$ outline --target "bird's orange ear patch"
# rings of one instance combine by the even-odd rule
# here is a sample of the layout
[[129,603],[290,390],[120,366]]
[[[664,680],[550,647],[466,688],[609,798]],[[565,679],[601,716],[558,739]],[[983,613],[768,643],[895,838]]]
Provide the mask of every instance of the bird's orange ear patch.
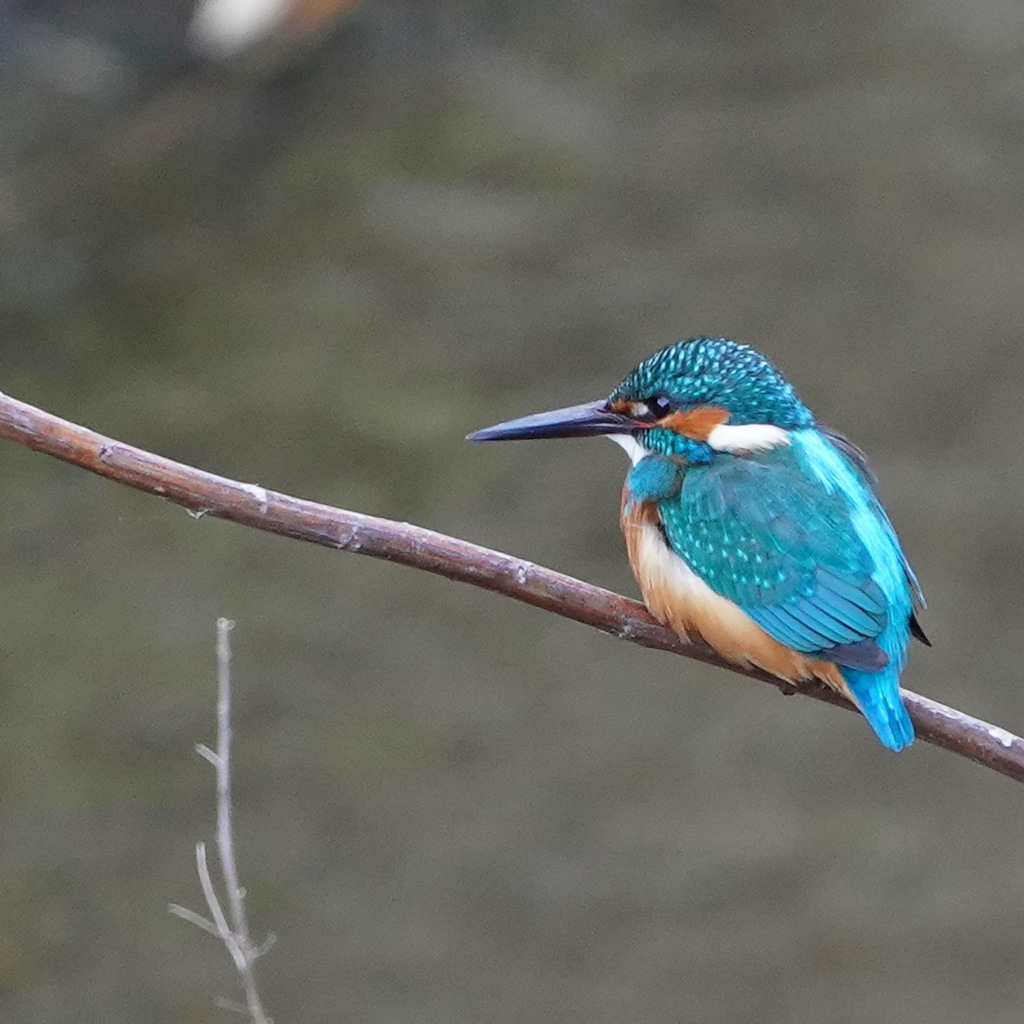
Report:
[[727,422],[730,414],[726,409],[715,406],[699,406],[691,410],[673,412],[659,421],[657,425],[694,440],[705,442],[715,428]]

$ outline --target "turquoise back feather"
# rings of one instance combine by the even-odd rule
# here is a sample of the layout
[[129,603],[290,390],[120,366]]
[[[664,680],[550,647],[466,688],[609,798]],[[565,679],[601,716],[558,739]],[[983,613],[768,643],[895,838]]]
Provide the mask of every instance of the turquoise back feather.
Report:
[[870,555],[873,565],[872,578],[884,594],[888,608],[888,624],[875,640],[889,658],[889,664],[880,672],[872,674],[844,667],[843,674],[869,722],[882,742],[891,749],[899,750],[913,741],[913,727],[899,693],[899,678],[905,664],[909,637],[909,624],[915,596],[920,594],[917,582],[901,549],[896,533],[872,488],[846,457],[817,430],[794,431],[793,440],[807,470],[831,493],[844,495],[851,506],[851,522]]

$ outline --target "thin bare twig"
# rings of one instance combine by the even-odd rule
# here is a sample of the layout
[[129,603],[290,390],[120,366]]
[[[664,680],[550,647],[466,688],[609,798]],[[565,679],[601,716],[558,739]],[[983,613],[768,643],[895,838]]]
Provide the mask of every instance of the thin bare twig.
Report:
[[[668,651],[766,682],[789,694],[794,688],[766,673],[738,668],[722,660],[704,644],[686,644],[635,601],[523,560],[425,529],[307,501],[202,471],[101,435],[12,398],[0,394],[0,436],[183,506],[196,518],[208,515],[297,539],[397,562],[502,594],[577,621],[641,646]],[[918,737],[1024,783],[1024,738],[904,689],[903,694]],[[851,710],[841,696],[823,686],[807,685],[798,691],[807,696]]]
[[244,903],[244,892],[240,886],[234,850],[230,767],[232,731],[231,727],[230,646],[229,633],[235,623],[221,617],[217,622],[218,686],[217,719],[218,727],[218,740],[216,769],[217,785],[217,833],[218,851],[228,898],[232,929],[243,949],[248,949],[251,945]]
[[196,844],[196,867],[201,886],[212,920],[177,904],[169,904],[170,912],[219,937],[232,957],[245,993],[245,1006],[221,1000],[222,1005],[246,1011],[254,1024],[272,1024],[261,1003],[256,982],[255,961],[269,948],[270,940],[259,948],[251,942],[244,902],[245,893],[239,882],[234,846],[230,770],[231,738],[230,645],[229,634],[235,623],[225,618],[217,620],[218,693],[217,706],[217,753],[201,743],[195,749],[215,767],[217,786],[217,838],[218,858],[231,921],[221,905],[210,871],[204,841]]
[[184,906],[172,902],[168,907],[169,912],[213,935],[219,937],[220,933],[215,924],[208,919]]

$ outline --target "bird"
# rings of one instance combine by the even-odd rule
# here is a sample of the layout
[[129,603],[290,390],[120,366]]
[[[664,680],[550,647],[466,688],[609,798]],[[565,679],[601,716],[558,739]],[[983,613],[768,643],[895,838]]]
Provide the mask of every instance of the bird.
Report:
[[468,440],[485,441],[606,435],[623,448],[632,462],[621,493],[620,520],[630,564],[648,610],[687,642],[703,640],[729,663],[761,669],[794,685],[818,679],[858,707],[883,746],[898,752],[914,740],[914,729],[898,687],[912,637],[931,646],[917,616],[925,603],[921,588],[875,489],[875,478],[862,451],[838,432],[819,423],[786,378],[765,357],[747,345],[726,338],[701,336],[669,345],[638,364],[605,399],[502,422],[470,433]]

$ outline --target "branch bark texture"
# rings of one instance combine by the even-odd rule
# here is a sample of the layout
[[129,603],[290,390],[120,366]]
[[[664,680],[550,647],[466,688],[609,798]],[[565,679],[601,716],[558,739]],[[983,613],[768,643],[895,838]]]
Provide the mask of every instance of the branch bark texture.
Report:
[[[668,651],[765,682],[791,694],[795,688],[760,671],[739,669],[721,659],[705,645],[684,643],[670,630],[658,623],[641,603],[521,559],[422,528],[312,502],[205,472],[101,435],[5,395],[0,395],[0,437],[181,505],[196,517],[208,515],[300,540],[396,562],[508,596],[645,647]],[[902,692],[919,738],[967,758],[1024,783],[1024,740],[1008,731],[906,690]],[[834,692],[820,685],[807,685],[798,691],[806,696],[849,709],[850,705]]]

